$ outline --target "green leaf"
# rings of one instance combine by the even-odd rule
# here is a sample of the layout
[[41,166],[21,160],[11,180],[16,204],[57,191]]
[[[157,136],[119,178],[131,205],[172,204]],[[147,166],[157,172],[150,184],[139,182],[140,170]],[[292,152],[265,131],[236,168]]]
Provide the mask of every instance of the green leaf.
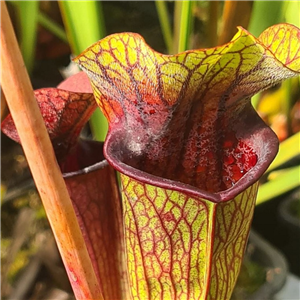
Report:
[[87,47],[91,44],[94,43],[100,39],[105,35],[105,30],[101,6],[101,1],[59,1],[59,3],[62,14],[68,37],[72,50],[73,54],[77,55],[81,52]]
[[251,19],[248,29],[253,35],[257,36],[263,31],[269,27],[278,23],[283,22],[283,9],[284,1],[254,1]]
[[37,30],[39,7],[39,1],[12,1],[11,3],[15,5],[17,9],[18,13],[19,28],[20,36],[20,46],[23,58],[26,66],[29,73],[32,71],[34,63],[35,57],[35,50],[37,35]]
[[61,39],[63,41],[67,43],[68,41],[67,36],[63,28],[52,20],[46,15],[40,11],[39,10],[38,17],[38,22],[45,28],[51,32],[57,37]]
[[192,25],[191,27],[193,17],[192,16],[192,9],[193,1],[177,1],[175,2],[174,23],[175,23],[174,28],[174,48],[173,52],[176,53],[184,51],[188,49],[189,47],[189,41]]
[[300,132],[298,132],[284,141],[280,143],[279,150],[277,156],[270,166],[267,171],[269,172],[275,169],[288,162],[294,158],[300,155]]
[[156,0],[155,2],[162,31],[166,46],[167,46],[168,52],[169,53],[173,52],[172,51],[172,44],[173,42],[172,31],[169,19],[167,7],[167,2],[163,1],[160,1]]
[[[104,20],[101,3],[100,1],[59,1],[60,7],[67,33],[68,38],[74,55],[78,54],[83,51],[86,47],[102,38],[105,34],[105,29]],[[95,138],[100,141],[104,140],[107,133],[108,124],[105,118],[98,108],[92,116],[90,124],[92,132]]]
[[269,176],[273,177],[273,179],[264,184],[259,187],[256,204],[260,204],[283,194],[291,190],[300,185],[300,166],[297,166],[283,170],[277,171],[272,172]]

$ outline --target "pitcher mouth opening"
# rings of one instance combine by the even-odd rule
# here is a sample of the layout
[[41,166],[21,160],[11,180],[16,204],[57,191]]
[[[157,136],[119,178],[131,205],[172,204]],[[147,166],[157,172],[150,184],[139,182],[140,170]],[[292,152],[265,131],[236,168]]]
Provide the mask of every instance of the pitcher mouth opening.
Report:
[[[233,136],[225,140],[222,151],[216,154],[221,154],[220,165],[215,165],[219,170],[212,170],[200,164],[194,168],[192,175],[197,174],[197,181],[191,176],[181,176],[181,172],[173,173],[167,169],[162,173],[157,161],[155,162],[149,161],[143,153],[133,152],[128,149],[124,132],[120,130],[109,133],[104,146],[104,155],[112,166],[123,174],[131,177],[141,182],[161,187],[180,191],[216,202],[228,201],[256,182],[265,171],[275,156],[278,150],[278,139],[272,130],[265,125],[263,121],[254,118],[257,125],[246,126],[253,129],[244,136]],[[207,153],[206,161],[208,161],[213,154]]]
[[[254,149],[244,141],[237,139],[233,133],[231,137],[227,136],[223,138],[221,147],[216,146],[215,149],[205,149],[201,155],[193,154],[194,161],[190,159],[179,161],[174,161],[171,154],[164,159],[170,163],[161,168],[159,160],[151,160],[147,154],[139,151],[133,151],[128,148],[126,144],[122,145],[123,152],[122,162],[127,165],[140,170],[151,175],[193,186],[211,193],[219,193],[232,187],[256,165],[258,157]],[[140,145],[134,145],[138,148]]]
[[96,170],[101,169],[109,165],[103,154],[103,143],[87,139],[80,138],[77,143],[73,150],[60,165],[61,170],[65,179],[74,176],[92,172]]

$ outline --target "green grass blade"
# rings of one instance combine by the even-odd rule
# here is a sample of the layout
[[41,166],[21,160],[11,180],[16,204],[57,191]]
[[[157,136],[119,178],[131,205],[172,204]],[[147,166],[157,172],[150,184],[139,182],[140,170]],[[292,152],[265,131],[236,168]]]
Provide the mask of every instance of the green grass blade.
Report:
[[[59,4],[70,44],[72,49],[73,54],[78,55],[89,46],[96,42],[105,36],[105,31],[104,20],[102,10],[102,6],[100,1],[59,1]],[[90,119],[90,124],[92,132],[95,138],[102,141],[104,140],[107,132],[108,125],[106,119],[100,110],[98,108]]]
[[254,36],[258,36],[267,28],[275,24],[283,22],[283,7],[284,1],[254,1],[251,18],[248,29]]
[[188,49],[189,47],[189,42],[191,30],[192,18],[192,6],[193,2],[191,1],[176,1],[175,3],[179,8],[178,7],[179,13],[179,19],[174,22],[179,22],[179,26],[178,41],[178,47],[175,52],[182,52]]
[[300,185],[300,166],[296,166],[285,170],[275,171],[273,172],[272,176],[276,178],[260,186],[258,192],[256,204],[260,204],[283,194],[291,190]]
[[276,157],[268,169],[268,172],[274,170],[274,169],[279,167],[285,163],[296,157],[300,155],[300,132],[298,132],[281,143],[280,142],[279,151]]
[[10,3],[14,4],[17,9],[19,20],[20,45],[21,52],[27,69],[30,74],[32,70],[34,64],[35,54],[34,56],[35,51],[37,35],[37,26],[39,6],[39,1],[13,1]]
[[[289,191],[294,188],[300,185],[300,166],[296,166],[294,167],[271,172],[268,177],[269,181],[261,185],[258,192],[257,203],[258,204],[262,203]],[[281,143],[280,145],[278,154],[273,162],[270,166],[267,172],[274,170],[282,165],[287,162],[296,157],[300,156],[300,131],[292,136]]]
[[63,18],[69,40],[72,50],[73,54],[78,55],[89,46],[105,36],[105,31],[103,19],[102,15],[101,2],[95,1],[59,1],[59,4]]
[[172,31],[169,19],[167,7],[167,3],[164,1],[155,1],[156,7],[158,14],[159,20],[166,46],[167,46],[168,53],[171,54],[172,52],[172,46],[173,42]]
[[92,133],[94,138],[99,141],[104,141],[107,133],[108,127],[108,123],[106,119],[98,107],[93,114],[90,120],[90,124]]
[[37,17],[38,19],[38,23],[55,35],[57,37],[63,41],[67,43],[68,43],[68,39],[66,34],[63,28],[52,20],[46,15],[40,11]]

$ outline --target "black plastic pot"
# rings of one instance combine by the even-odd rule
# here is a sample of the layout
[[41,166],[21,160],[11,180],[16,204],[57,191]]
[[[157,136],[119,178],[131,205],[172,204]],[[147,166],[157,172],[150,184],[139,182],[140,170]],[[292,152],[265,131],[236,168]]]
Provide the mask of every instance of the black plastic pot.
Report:
[[[264,269],[264,282],[250,295],[246,293],[240,292],[238,297],[236,295],[234,299],[241,299],[239,297],[243,297],[243,300],[271,300],[276,293],[284,286],[287,277],[288,271],[288,267],[287,262],[284,256],[276,249],[266,241],[260,236],[252,229],[250,234],[245,256],[245,259],[249,260]],[[245,286],[245,291],[247,288]]]
[[291,214],[285,209],[290,205],[286,204],[291,200],[288,199],[294,198],[293,194],[298,192],[295,190],[280,196],[261,204],[256,207],[252,224],[253,228],[264,238],[275,247],[281,251],[288,261],[289,271],[298,277],[300,277],[300,265],[299,261],[300,245],[300,231],[297,226],[293,226],[294,222],[289,221],[293,219],[289,215],[287,218],[287,214]]
[[293,211],[293,206],[300,202],[300,188],[299,188],[291,194],[280,204],[279,209],[279,215],[283,224],[283,225],[287,226],[291,233],[291,234],[295,236],[295,235],[299,237],[300,233],[300,215],[298,218],[295,214],[295,211]]
[[281,225],[284,227],[287,233],[289,240],[294,242],[292,243],[285,244],[284,251],[288,258],[290,266],[291,271],[298,276],[300,276],[300,265],[299,261],[300,245],[300,218],[296,216],[295,206],[300,204],[300,187],[288,195],[286,197],[280,204],[278,210],[279,217]]
[[266,267],[266,281],[253,295],[248,298],[248,300],[270,300],[283,286],[286,280],[288,272],[288,267],[287,262],[285,258],[281,253],[265,240],[252,230],[250,233],[249,243],[254,245],[255,249],[252,258],[259,263]]

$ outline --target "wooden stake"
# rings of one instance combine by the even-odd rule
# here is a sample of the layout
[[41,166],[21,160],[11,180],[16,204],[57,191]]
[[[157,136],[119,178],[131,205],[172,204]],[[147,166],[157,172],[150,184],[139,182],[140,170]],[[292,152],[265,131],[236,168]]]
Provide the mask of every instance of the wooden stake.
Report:
[[103,299],[98,282],[79,227],[71,201],[54,154],[52,146],[31,86],[30,80],[25,67],[17,42],[7,10],[5,2],[1,0],[1,84],[12,116],[19,134],[25,154],[38,190],[42,200],[59,248],[60,252],[68,273],[69,278],[73,288],[76,299]]
[[225,1],[224,6],[222,20],[222,24],[220,34],[218,41],[218,45],[222,45],[225,43],[229,42],[232,38],[237,32],[237,26],[241,26],[247,28],[250,20],[253,2],[254,1]]

